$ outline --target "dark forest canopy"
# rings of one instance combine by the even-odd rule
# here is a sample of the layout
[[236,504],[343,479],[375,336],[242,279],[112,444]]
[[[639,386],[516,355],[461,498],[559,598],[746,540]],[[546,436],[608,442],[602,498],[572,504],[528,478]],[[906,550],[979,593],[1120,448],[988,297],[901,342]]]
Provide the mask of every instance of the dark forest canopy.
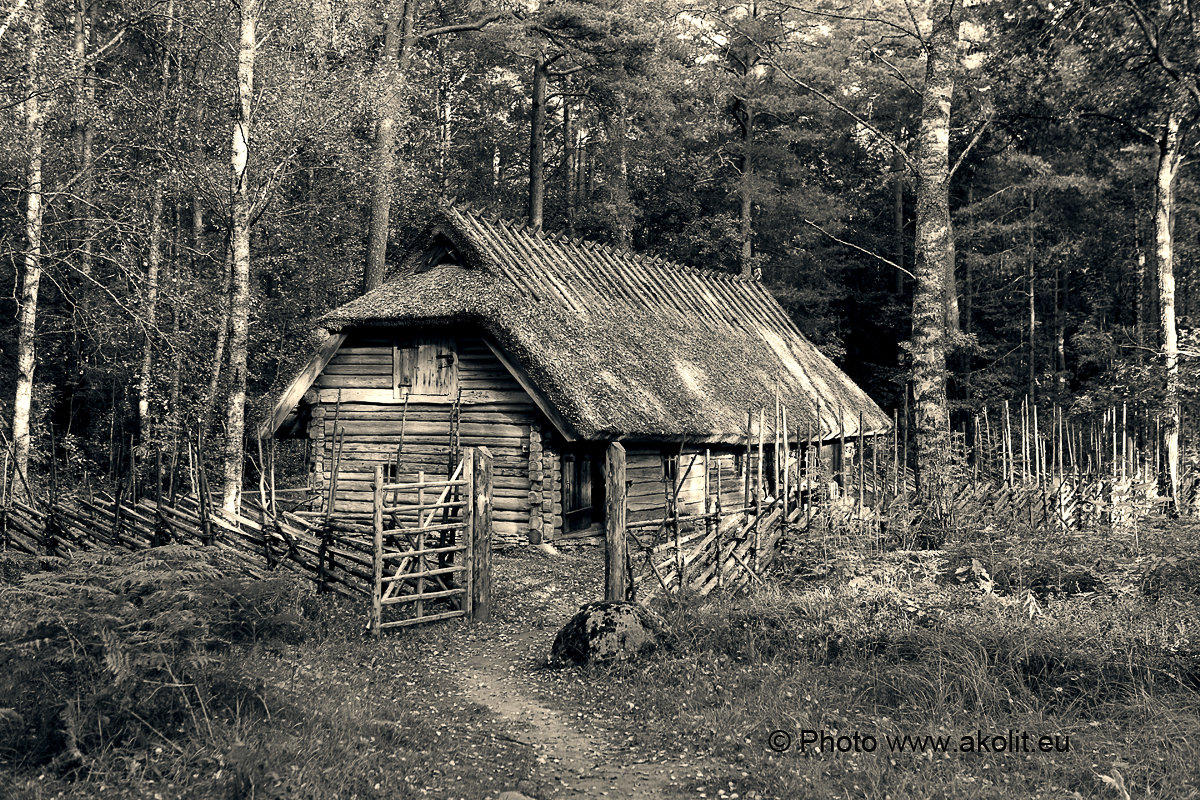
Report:
[[[380,280],[384,254],[399,255],[439,204],[453,198],[493,213],[703,267],[759,276],[811,339],[887,408],[901,407],[916,353],[926,386],[946,363],[950,427],[957,429],[984,405],[1028,395],[1082,413],[1120,402],[1166,414],[1191,398],[1188,333],[1199,302],[1195,184],[1189,165],[1200,117],[1199,50],[1192,20],[1169,0],[1107,4],[1023,2],[772,2],[737,4],[587,0],[548,2],[372,0],[9,0],[0,11],[0,263],[6,283],[0,329],[0,411],[19,440],[22,393],[28,408],[30,472],[46,469],[53,425],[59,457],[106,467],[121,442],[172,448],[202,424],[212,437],[253,426],[311,345],[310,322]],[[914,306],[934,315],[936,340],[914,336]],[[949,107],[948,140],[937,132],[937,87]],[[1166,279],[1174,280],[1174,318],[1166,323]],[[949,215],[939,229],[938,192]]]

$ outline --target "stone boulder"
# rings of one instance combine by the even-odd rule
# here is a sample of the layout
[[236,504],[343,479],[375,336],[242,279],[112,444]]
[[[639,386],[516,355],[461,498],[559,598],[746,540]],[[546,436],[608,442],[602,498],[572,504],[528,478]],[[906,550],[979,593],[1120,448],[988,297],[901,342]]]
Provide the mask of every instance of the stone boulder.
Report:
[[574,615],[558,633],[552,646],[551,663],[562,665],[579,665],[626,660],[645,654],[656,647],[663,630],[662,622],[655,614],[644,607],[630,602],[599,601],[586,604]]

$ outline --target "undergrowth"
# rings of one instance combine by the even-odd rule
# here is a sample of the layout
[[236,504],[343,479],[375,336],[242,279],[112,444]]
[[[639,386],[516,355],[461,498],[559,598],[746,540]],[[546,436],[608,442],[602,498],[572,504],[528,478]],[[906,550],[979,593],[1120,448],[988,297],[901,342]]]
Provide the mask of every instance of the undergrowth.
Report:
[[[529,755],[506,742],[480,739],[479,709],[463,708],[432,714],[425,702],[439,684],[433,676],[414,676],[395,666],[410,661],[399,638],[376,641],[364,636],[362,605],[318,595],[296,576],[248,579],[220,551],[171,545],[131,554],[85,553],[65,561],[0,554],[0,794],[6,798],[92,797],[301,798],[422,797],[431,790],[443,797],[480,797],[528,772]],[[474,742],[451,775],[435,744],[457,740]]]
[[[1200,599],[1192,575],[1200,547],[1194,525],[1186,532],[1164,526],[1137,539],[1068,537],[1051,530],[946,540],[941,551],[879,551],[877,540],[833,547],[813,540],[769,581],[743,597],[689,597],[659,606],[669,631],[664,648],[650,661],[588,670],[589,699],[638,724],[639,743],[665,752],[687,752],[725,766],[693,789],[708,796],[775,797],[1200,797]],[[799,750],[806,731],[875,737],[875,752],[843,752],[810,744]],[[1027,732],[1029,752],[963,752],[963,737],[1006,735]],[[948,736],[949,752],[893,752],[886,737]],[[1038,750],[1041,735],[1070,748]],[[778,743],[790,742],[784,753],[769,746],[772,730]]]

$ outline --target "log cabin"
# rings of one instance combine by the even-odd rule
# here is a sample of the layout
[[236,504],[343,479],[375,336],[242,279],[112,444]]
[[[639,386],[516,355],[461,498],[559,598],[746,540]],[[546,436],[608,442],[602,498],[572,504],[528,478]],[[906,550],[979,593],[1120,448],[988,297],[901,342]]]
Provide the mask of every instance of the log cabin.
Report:
[[760,281],[677,264],[613,247],[544,232],[449,205],[439,212],[413,248],[391,268],[385,284],[321,317],[316,351],[279,399],[260,434],[309,438],[309,487],[326,493],[336,459],[335,512],[353,514],[370,510],[370,478],[377,464],[398,481],[448,471],[460,446],[486,445],[494,456],[494,525],[496,546],[565,542],[603,536],[604,483],[600,472],[608,443],[619,440],[627,451],[628,519],[634,521],[662,516],[672,486],[681,480],[677,503],[682,513],[700,509],[706,486],[727,508],[743,506],[743,494],[758,489],[759,474],[748,455],[763,408],[769,421],[784,408],[791,447],[814,447],[827,458],[838,459],[838,442],[890,430],[890,419],[853,381],[810,343]]

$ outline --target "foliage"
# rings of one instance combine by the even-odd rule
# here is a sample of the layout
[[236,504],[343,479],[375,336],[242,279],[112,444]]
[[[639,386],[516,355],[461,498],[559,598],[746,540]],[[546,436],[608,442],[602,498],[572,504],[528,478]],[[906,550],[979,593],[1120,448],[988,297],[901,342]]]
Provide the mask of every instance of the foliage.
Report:
[[[308,350],[310,322],[358,291],[370,197],[372,120],[387,89],[402,94],[390,242],[393,258],[418,234],[434,204],[453,197],[513,218],[523,216],[529,175],[532,62],[552,58],[546,139],[546,227],[633,246],[701,267],[736,271],[744,236],[740,198],[748,196],[752,263],[804,332],[887,407],[903,407],[912,283],[887,260],[912,270],[914,185],[883,138],[911,151],[924,64],[919,34],[929,15],[927,4],[869,3],[644,4],[621,0],[414,3],[418,33],[490,18],[482,29],[418,37],[402,87],[380,80],[385,5],[395,13],[405,3],[352,0],[334,5],[262,3],[250,176],[255,200],[248,424],[256,423]],[[229,197],[227,152],[235,47],[232,3],[178,0],[167,10],[144,0],[94,2],[77,40],[78,2],[45,0],[46,217],[35,396],[33,482],[49,474],[52,433],[64,483],[140,458],[144,470],[156,445],[180,456],[202,421],[211,440],[222,437],[210,411],[220,406],[229,376],[216,342],[225,323]],[[1167,86],[1131,15],[1142,7],[1167,34],[1167,56],[1193,77],[1196,47],[1190,29],[1167,24],[1172,3],[1156,9],[1132,1],[1118,4],[982,4],[969,11],[951,144],[957,283],[962,322],[951,378],[955,430],[984,404],[1029,393],[1090,413],[1122,400],[1138,413],[1154,413],[1162,393],[1153,280],[1153,143],[1137,130],[1156,126]],[[20,116],[27,21],[19,12],[0,39],[0,81],[14,100],[0,116],[0,200],[11,209],[22,205],[27,152]],[[1183,170],[1176,221],[1178,304],[1184,335],[1185,400],[1195,409],[1195,370],[1186,334],[1197,301],[1195,181]],[[9,416],[15,378],[16,297],[0,301],[0,413]],[[156,317],[148,320],[152,193],[163,182],[163,261]],[[15,284],[26,247],[20,214],[0,217],[0,279]],[[150,342],[152,441],[131,444],[142,347]],[[755,108],[754,136],[747,139],[740,123],[747,105]]]
[[242,671],[237,652],[246,646],[294,644],[301,636],[300,615],[303,591],[290,577],[261,580],[241,577],[226,556],[196,548],[173,546],[120,555],[100,552],[85,553],[41,571],[30,572],[0,589],[6,611],[0,647],[0,697],[7,698],[0,754],[4,761],[36,762],[54,758],[73,766],[109,747],[168,742],[234,710],[262,708],[261,689],[253,675]]
[[[1106,779],[1117,775],[1157,797],[1186,797],[1195,792],[1194,747],[1177,744],[1200,733],[1200,658],[1195,595],[1181,589],[1196,550],[1193,524],[1105,542],[1094,536],[1069,538],[1001,523],[1002,534],[986,539],[955,540],[943,551],[878,551],[872,543],[846,544],[742,598],[711,597],[663,607],[674,645],[643,663],[587,671],[587,697],[606,711],[639,720],[638,742],[652,748],[679,741],[695,745],[695,757],[723,765],[697,791],[734,785],[743,797],[846,796],[865,789],[867,796],[925,797],[935,785],[944,797],[1103,796]],[[874,735],[886,751],[885,736],[952,735],[954,744],[976,730],[1070,735],[1073,750],[1061,754],[942,754],[796,752],[803,729]],[[793,748],[778,754],[766,746],[772,729],[787,731]],[[1156,754],[1155,758],[1131,758],[1130,747]],[[636,712],[623,702],[628,695],[637,699]],[[621,697],[612,697],[611,686],[622,685]]]

